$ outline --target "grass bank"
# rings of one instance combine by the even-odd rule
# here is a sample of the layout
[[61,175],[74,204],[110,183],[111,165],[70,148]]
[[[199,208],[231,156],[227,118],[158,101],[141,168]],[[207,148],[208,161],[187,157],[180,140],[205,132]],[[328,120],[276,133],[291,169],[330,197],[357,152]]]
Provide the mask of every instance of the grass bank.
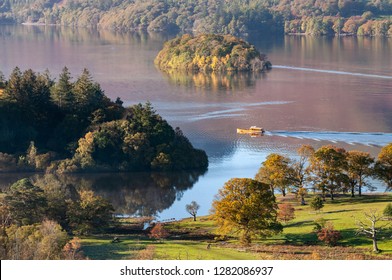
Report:
[[[333,201],[327,200],[321,212],[314,212],[308,205],[302,206],[293,197],[279,198],[279,202],[289,202],[295,206],[295,219],[284,225],[284,229],[281,234],[265,239],[255,239],[250,247],[242,247],[234,236],[230,236],[224,241],[217,241],[218,234],[215,225],[209,216],[201,217],[195,222],[190,218],[164,224],[165,228],[170,234],[165,240],[159,241],[150,239],[146,232],[141,231],[136,233],[95,235],[82,238],[82,247],[86,256],[91,259],[143,259],[216,260],[288,259],[392,259],[392,232],[390,227],[381,236],[378,244],[383,253],[376,254],[372,253],[372,241],[364,236],[356,235],[356,220],[365,221],[363,213],[374,209],[381,213],[387,204],[392,201],[392,194],[378,194],[352,198],[347,196],[340,196]],[[314,232],[315,222],[320,219],[333,223],[335,229],[340,231],[342,237],[337,246],[333,247],[328,247],[318,240]],[[119,238],[120,242],[112,243],[114,236]],[[379,225],[388,223],[388,221],[382,221]]]

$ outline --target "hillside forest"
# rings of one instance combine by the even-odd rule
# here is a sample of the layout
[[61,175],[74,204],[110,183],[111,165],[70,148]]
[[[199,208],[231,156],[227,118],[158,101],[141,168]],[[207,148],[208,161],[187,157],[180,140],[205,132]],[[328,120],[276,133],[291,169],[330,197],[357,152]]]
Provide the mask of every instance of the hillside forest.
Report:
[[155,111],[150,103],[136,105],[126,108],[122,106],[123,102],[118,98],[113,102],[104,93],[99,84],[94,81],[88,70],[84,69],[80,76],[73,80],[68,70],[65,66],[57,81],[51,78],[49,72],[37,73],[30,69],[22,72],[17,66],[7,80],[0,72],[0,172],[19,171],[40,171],[64,173],[118,171],[138,171],[205,170],[209,164],[205,151],[195,149],[179,128],[174,129],[159,115]]
[[111,0],[5,0],[0,2],[0,23],[18,23],[51,24],[78,27],[88,27],[127,31],[135,30],[164,31],[188,33],[192,32],[196,34],[202,33],[227,34],[244,37],[248,35],[269,33],[280,34],[333,35],[392,36],[392,0],[332,0],[328,1],[314,0],[233,0],[229,1],[223,0]]

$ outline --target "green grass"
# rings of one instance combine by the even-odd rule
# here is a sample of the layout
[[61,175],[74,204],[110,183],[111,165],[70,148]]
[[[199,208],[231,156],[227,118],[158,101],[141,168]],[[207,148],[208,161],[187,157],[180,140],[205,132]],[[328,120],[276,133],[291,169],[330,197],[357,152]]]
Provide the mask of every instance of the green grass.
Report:
[[[368,237],[356,235],[356,220],[364,220],[364,212],[374,209],[381,213],[388,203],[392,201],[392,194],[384,195],[366,195],[354,198],[343,196],[337,198],[333,201],[327,200],[321,212],[314,212],[308,205],[302,206],[294,199],[286,198],[284,200],[295,204],[296,218],[284,225],[284,229],[281,234],[265,239],[254,240],[252,246],[245,248],[240,245],[234,236],[223,242],[215,242],[216,232],[216,227],[210,217],[199,217],[197,221],[189,219],[165,224],[165,228],[171,233],[169,238],[161,242],[149,239],[146,235],[135,234],[123,235],[117,235],[122,242],[112,243],[114,235],[99,235],[82,238],[83,251],[89,259],[141,259],[220,260],[282,259],[291,259],[316,258],[321,254],[320,258],[332,259],[381,258],[392,259],[392,230],[386,231],[386,235],[381,235],[378,245],[383,253],[376,255],[371,253],[372,242]],[[338,247],[330,248],[321,243],[314,232],[315,220],[321,218],[332,223],[335,229],[340,231],[342,238],[338,243]]]
[[[373,242],[364,236],[355,234],[357,227],[356,220],[366,221],[363,213],[375,209],[381,214],[388,203],[392,201],[392,195],[363,195],[365,196],[352,198],[350,197],[341,197],[337,198],[333,201],[327,200],[324,207],[319,213],[314,212],[307,206],[296,206],[296,218],[285,226],[283,234],[290,243],[298,244],[317,243],[317,239],[316,235],[311,233],[315,225],[314,221],[321,218],[332,223],[335,229],[341,232],[342,238],[339,243],[344,246],[351,246],[359,248],[371,248]],[[392,238],[386,238],[380,240],[378,244],[381,250],[385,253],[392,253]],[[380,222],[380,226],[388,222]],[[390,237],[392,233],[389,229],[389,236]]]

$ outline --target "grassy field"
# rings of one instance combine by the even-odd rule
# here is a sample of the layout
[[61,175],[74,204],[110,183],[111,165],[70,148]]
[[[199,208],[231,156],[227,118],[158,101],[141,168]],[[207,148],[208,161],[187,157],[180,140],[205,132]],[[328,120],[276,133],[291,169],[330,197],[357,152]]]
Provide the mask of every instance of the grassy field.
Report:
[[[265,239],[254,240],[250,247],[242,247],[234,236],[224,241],[216,241],[217,234],[215,226],[208,216],[199,218],[195,223],[192,219],[186,219],[165,224],[165,228],[170,232],[170,236],[162,241],[152,240],[144,233],[121,235],[116,235],[121,241],[117,243],[112,243],[114,235],[99,235],[86,237],[82,239],[83,250],[86,256],[91,259],[161,259],[182,260],[193,259],[214,260],[212,259],[226,260],[279,259],[392,259],[392,232],[390,228],[381,235],[378,245],[382,252],[378,254],[372,253],[372,242],[368,237],[355,235],[356,227],[356,220],[365,221],[364,212],[374,209],[381,213],[387,204],[392,201],[392,195],[366,195],[354,198],[346,197],[339,197],[332,201],[328,200],[321,212],[314,212],[308,205],[300,206],[294,198],[284,198],[285,202],[289,202],[295,205],[295,212],[296,218],[284,225],[284,229],[281,234]],[[315,222],[321,218],[332,223],[336,230],[340,231],[342,238],[336,247],[328,247],[318,240],[314,232]]]

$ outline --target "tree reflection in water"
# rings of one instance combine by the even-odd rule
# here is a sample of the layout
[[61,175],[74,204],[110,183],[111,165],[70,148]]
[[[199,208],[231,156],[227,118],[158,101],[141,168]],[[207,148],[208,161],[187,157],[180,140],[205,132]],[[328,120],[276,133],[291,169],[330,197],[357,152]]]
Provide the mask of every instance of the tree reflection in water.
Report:
[[116,214],[122,215],[139,216],[156,216],[164,210],[172,206],[175,200],[180,200],[186,190],[191,189],[205,171],[193,171],[187,172],[153,172],[125,173],[62,175],[57,175],[49,174],[41,175],[37,174],[31,177],[34,184],[44,188],[58,188],[60,190],[80,189],[93,190],[96,194],[105,198],[113,205]]
[[170,83],[177,85],[188,87],[194,87],[200,89],[207,89],[210,91],[217,92],[221,90],[241,90],[245,88],[255,86],[257,79],[266,77],[266,72],[237,72],[217,73],[213,72],[207,74],[200,72],[195,73],[183,71],[172,70],[170,71],[162,71],[163,75],[168,79]]

